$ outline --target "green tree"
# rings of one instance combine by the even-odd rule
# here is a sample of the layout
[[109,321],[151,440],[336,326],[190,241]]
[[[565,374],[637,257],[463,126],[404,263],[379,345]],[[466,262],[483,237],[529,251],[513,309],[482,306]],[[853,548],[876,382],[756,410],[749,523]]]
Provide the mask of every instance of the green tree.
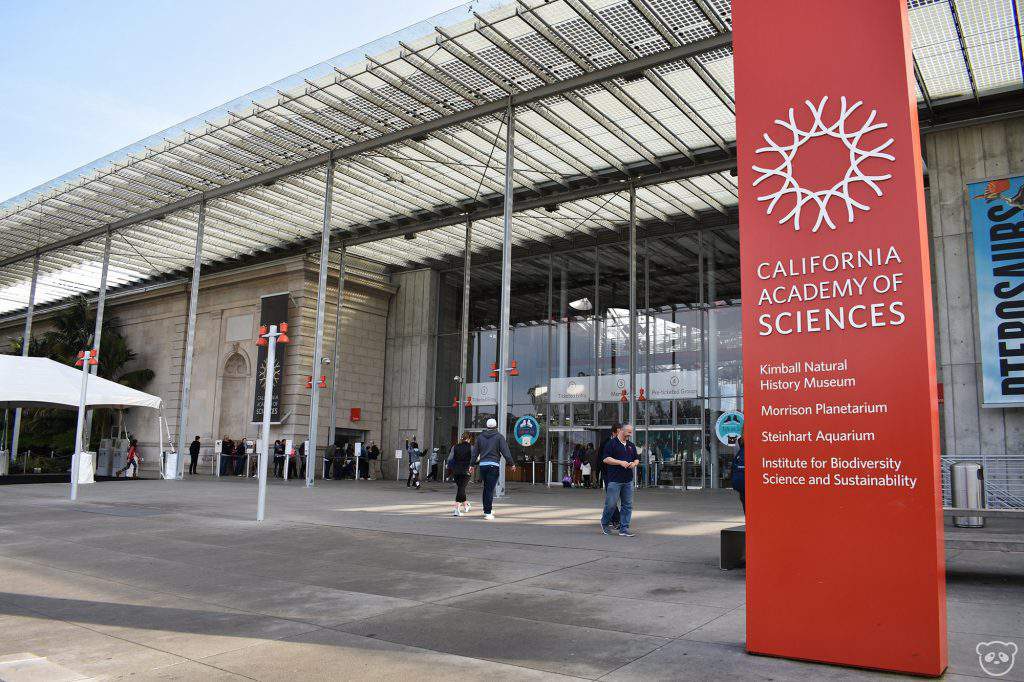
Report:
[[[95,313],[84,296],[79,296],[52,318],[53,327],[39,336],[30,338],[30,355],[46,357],[63,364],[74,365],[78,352],[91,346],[95,328]],[[52,449],[62,453],[70,453],[74,447],[74,429],[77,417],[74,411],[57,408],[38,408],[25,411],[21,441],[25,447],[44,452]],[[141,391],[153,378],[155,373],[150,369],[125,369],[136,356],[119,330],[119,323],[116,317],[105,316],[103,322],[100,360],[98,376]],[[101,434],[108,433],[116,410],[100,409],[95,411],[92,434],[93,442]],[[22,340],[18,339],[11,344],[11,353],[21,353]]]

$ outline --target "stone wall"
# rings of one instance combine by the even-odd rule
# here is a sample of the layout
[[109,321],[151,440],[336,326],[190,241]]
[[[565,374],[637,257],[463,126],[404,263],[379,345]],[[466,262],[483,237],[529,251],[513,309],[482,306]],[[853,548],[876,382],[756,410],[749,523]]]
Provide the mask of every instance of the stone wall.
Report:
[[997,409],[981,407],[981,353],[979,347],[978,320],[971,229],[966,194],[966,183],[989,178],[1024,173],[1024,119],[1016,119],[934,133],[925,137],[925,151],[929,174],[929,217],[935,309],[938,380],[944,384],[944,402],[940,407],[942,427],[942,451],[944,456],[965,456],[1015,454],[1024,453],[1024,408]]
[[[195,349],[191,379],[189,416],[185,430],[188,442],[198,435],[203,443],[199,473],[214,473],[214,441],[223,436],[257,438],[260,426],[251,422],[256,379],[256,345],[261,296],[288,292],[291,343],[286,347],[282,393],[282,424],[272,426],[271,438],[306,439],[309,425],[310,391],[306,387],[306,376],[322,373],[311,370],[315,326],[318,258],[309,256],[297,256],[264,264],[202,275],[197,305]],[[380,442],[382,435],[386,323],[390,298],[394,290],[383,267],[352,257],[347,267],[339,367],[337,427],[365,430],[368,438]],[[150,368],[156,375],[145,390],[162,398],[172,441],[177,446],[179,426],[179,407],[190,282],[179,282],[140,293],[113,294],[107,303],[105,315],[117,319],[118,327],[136,356],[126,369]],[[144,460],[143,474],[157,476],[160,450],[167,447],[167,433],[159,434],[157,416],[150,410],[127,410],[126,427],[139,441]],[[334,323],[337,300],[337,255],[330,265],[325,316],[324,354],[330,358],[334,349]],[[318,437],[320,450],[327,445],[331,386],[321,391]],[[21,336],[24,320],[14,319],[0,325],[0,343]],[[33,326],[34,337],[46,331],[51,313],[38,310]],[[357,423],[350,420],[352,407],[360,407],[361,417]],[[324,372],[332,382],[333,365],[326,365]]]
[[[415,437],[422,448],[427,448],[433,436],[433,414],[435,379],[435,334],[438,320],[439,272],[432,270],[422,269],[398,274],[392,279],[398,290],[392,300],[387,322],[386,354],[387,362],[384,385],[384,430],[382,446],[385,477],[395,477],[395,450],[404,448],[406,439]],[[401,463],[403,473],[408,462],[404,458]]]

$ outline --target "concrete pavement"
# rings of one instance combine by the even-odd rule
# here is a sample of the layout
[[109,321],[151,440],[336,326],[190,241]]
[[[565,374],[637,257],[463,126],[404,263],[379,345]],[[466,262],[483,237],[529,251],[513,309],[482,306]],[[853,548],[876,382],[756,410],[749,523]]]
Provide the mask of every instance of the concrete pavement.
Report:
[[[732,491],[638,491],[634,539],[602,536],[597,526],[600,492],[513,485],[510,498],[496,506],[497,520],[482,521],[478,503],[469,517],[451,518],[451,487],[432,483],[415,492],[393,482],[319,482],[312,491],[295,482],[271,484],[267,522],[255,524],[255,484],[241,479],[179,481],[130,481],[83,486],[78,505],[66,501],[66,484],[4,486],[0,493],[0,680],[68,680],[130,676],[134,679],[530,679],[568,677],[595,679],[837,679],[891,677],[875,673],[747,655],[744,651],[744,572],[718,570],[718,530],[743,521]],[[948,553],[951,678],[984,677],[973,649],[979,641],[1015,641],[1024,650],[1024,554],[967,550]],[[1024,681],[1024,662],[1002,679]]]

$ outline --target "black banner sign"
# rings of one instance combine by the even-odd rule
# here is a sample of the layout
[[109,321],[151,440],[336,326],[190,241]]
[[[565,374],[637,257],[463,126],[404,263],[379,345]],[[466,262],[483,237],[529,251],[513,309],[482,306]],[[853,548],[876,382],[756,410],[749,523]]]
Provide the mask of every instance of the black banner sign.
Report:
[[[289,294],[283,293],[261,297],[260,325],[279,325],[283,322],[287,322]],[[252,421],[258,423],[263,421],[265,383],[267,375],[267,346],[258,346],[257,361],[257,378],[255,386],[254,404]],[[273,380],[271,412],[271,422],[279,422],[281,417],[280,392],[282,382],[285,351],[288,345],[280,344],[276,346],[275,357],[275,367],[273,371]]]

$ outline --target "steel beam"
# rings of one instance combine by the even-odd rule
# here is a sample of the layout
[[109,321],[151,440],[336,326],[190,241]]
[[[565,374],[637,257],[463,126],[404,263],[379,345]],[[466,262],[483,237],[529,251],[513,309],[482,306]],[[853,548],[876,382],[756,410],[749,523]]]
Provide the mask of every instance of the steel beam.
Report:
[[467,218],[466,225],[463,273],[462,312],[460,339],[460,361],[459,368],[460,380],[458,402],[458,438],[460,442],[465,431],[467,384],[469,378],[468,357],[469,323],[470,305],[472,242],[472,221]]
[[[510,305],[512,234],[514,152],[515,136],[515,105],[512,98],[508,99],[506,113],[506,150],[503,213],[502,270],[500,311],[498,375],[499,379],[499,403],[497,413],[498,428],[501,435],[508,437],[508,393],[510,353]],[[499,498],[505,496],[506,467],[504,462],[499,462],[499,481],[495,495]]]
[[183,478],[184,458],[183,454],[188,444],[187,423],[189,407],[191,374],[195,342],[195,330],[202,258],[203,236],[205,223],[206,203],[200,203],[196,233],[195,250],[191,283],[186,331],[185,348],[179,416],[177,452],[178,456],[176,478]]
[[[22,344],[22,357],[29,357],[29,352],[37,283],[40,257],[37,253],[33,263],[33,270],[27,311],[25,319]],[[13,428],[11,453],[16,459],[18,448],[22,415],[22,408],[16,408]],[[26,473],[28,457],[26,455],[25,468]],[[9,468],[4,466],[5,471]]]
[[629,234],[628,238],[629,306],[629,355],[628,359],[629,373],[629,395],[628,422],[636,428],[636,393],[637,339],[637,286],[636,247],[637,243],[636,234],[637,223],[636,214],[636,188],[631,183],[629,194]]
[[313,487],[315,468],[307,465],[311,461],[315,461],[317,457],[317,437],[319,398],[319,378],[323,362],[323,333],[326,299],[326,285],[329,260],[334,174],[334,162],[328,162],[327,169],[324,202],[323,223],[321,239],[316,321],[312,374],[313,376],[310,401],[309,446],[306,454],[307,460],[306,483],[307,487]]
[[[112,234],[108,232],[105,238],[100,284],[97,300],[97,307],[92,346],[97,352],[97,356],[102,360],[99,354],[101,350],[102,328],[104,316]],[[84,449],[88,450],[90,446],[92,421],[94,409],[87,412],[83,437]],[[93,375],[98,375],[99,365],[89,365],[90,371]],[[158,432],[157,442],[159,443],[161,439]]]
[[[344,294],[345,266],[345,247],[340,247],[339,255],[338,293],[334,329],[334,347],[332,356],[333,368],[331,375],[331,396],[328,439],[329,445],[335,445],[335,441],[337,409],[337,387],[339,374],[340,358],[341,319],[343,306]],[[306,452],[306,468],[307,484],[310,485],[315,475],[315,468],[314,463],[318,460]],[[311,467],[314,473],[310,474]]]

